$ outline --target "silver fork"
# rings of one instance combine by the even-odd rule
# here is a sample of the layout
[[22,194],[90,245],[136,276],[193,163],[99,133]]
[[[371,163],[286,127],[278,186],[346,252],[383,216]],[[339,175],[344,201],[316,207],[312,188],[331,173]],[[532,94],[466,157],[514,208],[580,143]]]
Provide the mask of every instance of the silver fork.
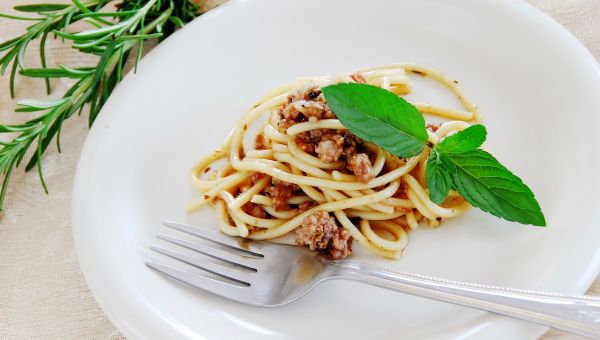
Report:
[[326,280],[339,279],[353,280],[396,291],[496,313],[560,329],[569,332],[593,338],[600,338],[600,298],[589,296],[575,296],[482,285],[448,280],[407,273],[393,272],[355,261],[332,261],[316,255],[305,247],[300,247],[253,241],[247,242],[207,229],[165,220],[164,225],[188,234],[194,235],[208,242],[193,242],[159,233],[158,238],[168,242],[194,251],[201,256],[190,256],[162,247],[150,247],[155,251],[209,272],[212,277],[206,276],[152,261],[146,261],[147,266],[161,273],[192,286],[229,299],[251,305],[268,307],[279,306],[295,301]]

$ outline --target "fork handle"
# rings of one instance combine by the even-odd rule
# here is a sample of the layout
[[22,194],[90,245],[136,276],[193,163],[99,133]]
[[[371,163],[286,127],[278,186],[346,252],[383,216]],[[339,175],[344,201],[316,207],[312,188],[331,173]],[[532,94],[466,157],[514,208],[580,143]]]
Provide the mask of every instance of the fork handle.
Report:
[[523,290],[483,285],[467,283],[405,273],[387,271],[367,264],[349,261],[332,262],[335,268],[335,278],[357,281],[405,293],[491,312],[525,320],[580,335],[595,338],[600,338],[600,299],[589,296],[574,296]]

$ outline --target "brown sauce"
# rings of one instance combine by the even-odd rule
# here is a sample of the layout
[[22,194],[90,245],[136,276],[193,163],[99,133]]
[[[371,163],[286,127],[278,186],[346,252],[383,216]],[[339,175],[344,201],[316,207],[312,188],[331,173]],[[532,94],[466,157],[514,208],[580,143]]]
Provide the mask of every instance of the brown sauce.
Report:
[[251,240],[247,239],[244,238],[239,241],[238,242],[239,247],[243,249],[248,250],[250,249],[249,245],[251,242]]
[[306,283],[310,281],[321,272],[322,266],[318,261],[318,260],[313,258],[309,256],[305,256],[300,259],[297,264],[297,268],[295,276],[295,281],[298,283]]

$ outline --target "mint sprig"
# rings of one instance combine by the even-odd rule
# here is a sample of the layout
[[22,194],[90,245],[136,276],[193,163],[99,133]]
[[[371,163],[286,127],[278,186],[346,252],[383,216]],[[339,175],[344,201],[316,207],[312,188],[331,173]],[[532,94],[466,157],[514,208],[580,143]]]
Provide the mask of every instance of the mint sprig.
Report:
[[[440,171],[429,171],[429,166],[447,171],[451,181],[451,187],[460,193],[462,197],[472,205],[495,216],[511,221],[538,226],[545,226],[546,222],[540,207],[532,191],[515,175],[497,161],[491,154],[477,148],[485,138],[485,128],[481,125],[475,125],[445,139],[433,148],[432,153],[434,161],[430,155],[427,164],[427,178],[431,201],[441,203],[448,193],[438,186],[429,184],[440,182],[446,174],[440,175]],[[478,126],[481,132],[475,134],[471,129]],[[458,141],[464,141],[463,147],[456,143]],[[449,143],[445,143],[448,139]]]
[[[498,217],[511,221],[538,226],[546,226],[545,218],[533,193],[520,179],[497,161],[493,156],[479,148],[487,138],[485,126],[477,124],[444,139],[432,148],[426,165],[427,181],[430,198],[433,202],[440,204],[445,200],[450,189],[456,190],[470,204]],[[424,119],[416,108],[405,100],[384,89],[366,84],[341,83],[321,88],[330,108],[346,128],[361,139],[378,145],[388,152],[400,157],[410,157],[420,154],[427,144],[427,133]]]

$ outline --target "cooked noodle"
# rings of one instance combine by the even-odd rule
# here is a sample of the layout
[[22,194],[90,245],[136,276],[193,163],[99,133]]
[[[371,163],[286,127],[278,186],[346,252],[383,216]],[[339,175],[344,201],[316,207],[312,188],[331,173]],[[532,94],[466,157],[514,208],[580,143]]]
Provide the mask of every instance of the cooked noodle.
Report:
[[[411,90],[410,77],[415,74],[433,79],[443,85],[455,95],[463,107],[459,109],[424,103],[414,104],[420,112],[450,120],[444,123],[438,128],[428,128],[429,142],[435,144],[447,135],[464,129],[480,119],[476,106],[467,99],[455,82],[449,79],[441,72],[425,67],[409,64],[398,64],[369,68],[354,74],[327,78],[302,79],[292,84],[277,88],[262,99],[242,117],[220,148],[199,161],[192,171],[193,186],[202,194],[186,208],[190,213],[209,203],[215,206],[221,231],[227,234],[257,240],[268,240],[287,234],[302,225],[306,218],[319,211],[331,214],[342,228],[357,242],[377,254],[391,258],[397,257],[408,244],[407,231],[415,229],[422,220],[437,228],[441,220],[457,216],[465,212],[471,206],[454,191],[441,206],[430,201],[426,185],[426,161],[429,154],[428,146],[416,157],[402,159],[394,156],[374,145],[365,143],[363,147],[370,156],[374,178],[364,181],[350,171],[343,160],[325,161],[313,153],[304,151],[296,144],[297,136],[323,129],[340,132],[346,129],[339,120],[334,118],[298,122],[286,128],[281,127],[282,109],[294,91],[312,84],[317,87],[339,82],[363,82],[384,88],[399,95],[408,94]],[[244,139],[249,127],[261,117],[266,120],[260,131],[265,146],[258,150],[244,151]],[[273,180],[295,185],[292,194],[288,196],[285,209],[277,209],[271,189]],[[260,217],[248,211],[247,206],[258,210]],[[302,212],[301,205],[309,203],[306,210]],[[217,162],[225,164],[217,166]]]

